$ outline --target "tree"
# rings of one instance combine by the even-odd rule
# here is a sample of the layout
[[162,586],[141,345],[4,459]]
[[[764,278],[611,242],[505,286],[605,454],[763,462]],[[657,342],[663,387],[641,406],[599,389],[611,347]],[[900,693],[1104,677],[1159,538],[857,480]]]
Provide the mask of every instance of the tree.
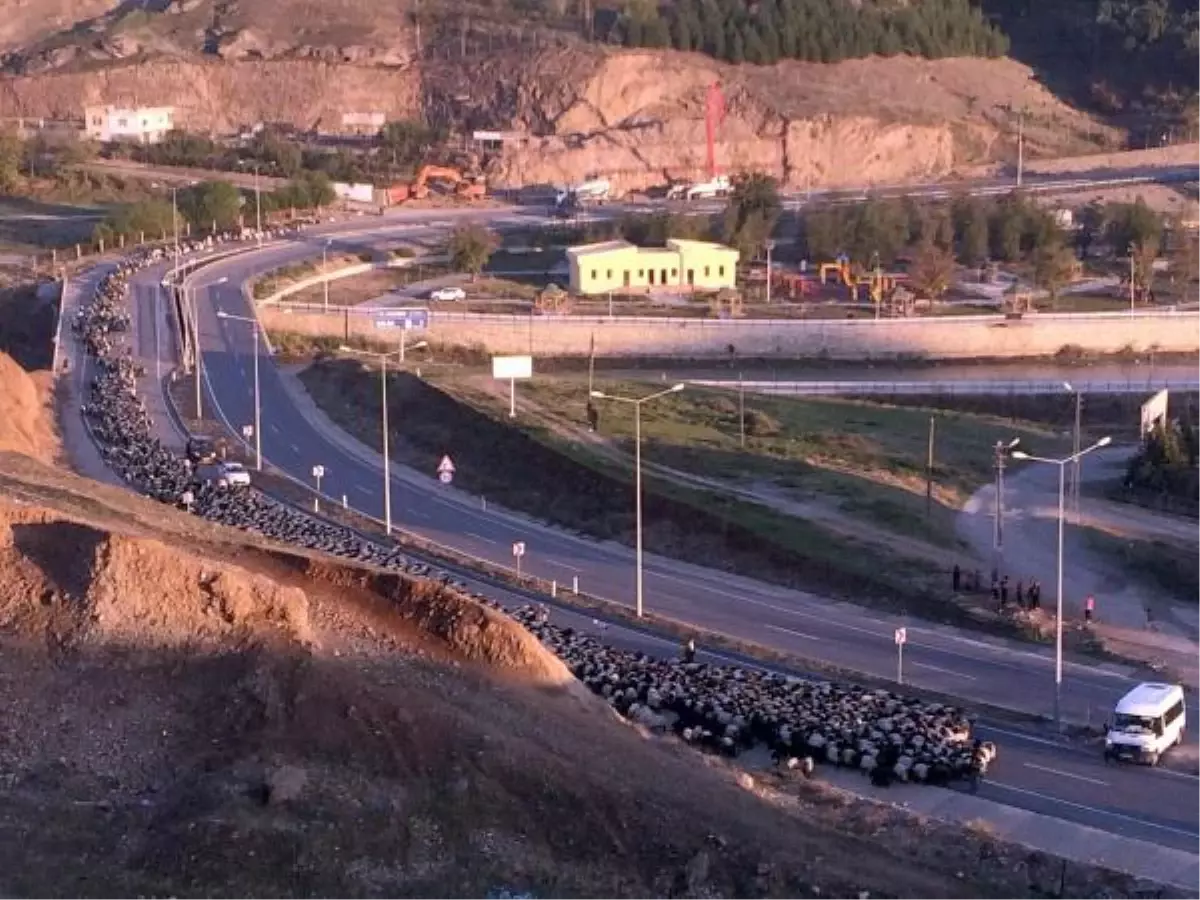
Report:
[[20,179],[20,166],[24,150],[22,140],[12,131],[0,131],[0,193],[10,193],[14,191]]
[[950,252],[939,247],[931,241],[927,241],[918,248],[911,272],[911,284],[919,295],[936,301],[948,290],[952,283],[954,271],[954,259]]
[[1187,285],[1200,279],[1200,248],[1195,234],[1186,227],[1181,217],[1176,216],[1172,222],[1168,235],[1167,251],[1170,276],[1174,283]]
[[773,232],[782,212],[777,180],[760,172],[737,177],[724,214],[724,238],[727,243],[738,248],[744,259],[753,257]]
[[242,206],[242,197],[238,189],[228,182],[222,181],[213,181],[204,183],[186,191],[180,198],[179,206],[182,213],[196,228],[204,230],[214,226],[219,229],[227,229],[236,225],[240,218]]
[[1060,289],[1070,281],[1075,261],[1073,254],[1060,243],[1047,243],[1038,248],[1034,254],[1034,282],[1049,292],[1051,303],[1056,304]]
[[436,136],[433,130],[420,121],[401,120],[386,123],[379,133],[380,144],[390,154],[392,165],[398,167],[414,168],[419,165],[425,155],[435,146]]
[[455,270],[470,273],[473,279],[482,271],[498,245],[495,235],[482,225],[473,223],[454,229],[448,243],[448,252],[451,264]]
[[1130,245],[1142,245],[1149,241],[1161,242],[1163,226],[1162,218],[1148,206],[1140,195],[1134,203],[1110,203],[1105,209],[1105,235],[1110,245],[1116,253],[1125,253]]
[[958,205],[956,229],[958,238],[959,254],[959,261],[965,265],[976,266],[983,264],[988,257],[990,234],[988,216],[985,206],[978,199],[968,197]]
[[1077,229],[1076,236],[1076,245],[1081,258],[1086,259],[1090,253],[1092,246],[1103,237],[1105,222],[1105,214],[1104,207],[1098,202],[1094,201],[1082,209],[1076,218]]
[[118,208],[95,229],[95,237],[110,240],[118,235],[137,238],[143,235],[156,238],[161,235],[172,235],[175,226],[173,206],[169,203],[158,198],[134,203]]

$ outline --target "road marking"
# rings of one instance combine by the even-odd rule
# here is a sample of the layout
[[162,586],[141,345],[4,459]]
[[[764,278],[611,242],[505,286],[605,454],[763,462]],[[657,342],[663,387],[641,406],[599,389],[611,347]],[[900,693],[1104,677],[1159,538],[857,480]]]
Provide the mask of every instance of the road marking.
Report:
[[771,630],[791,635],[810,640],[819,640],[818,637],[783,627],[767,624],[766,627]]
[[362,485],[355,485],[354,489],[361,493],[369,496],[373,494],[373,491],[367,488]]
[[1070,749],[1072,745],[1067,742],[1039,737],[1027,734],[1023,732],[1009,730],[989,725],[981,725],[981,729],[1021,740],[1040,744],[1060,749]]
[[462,532],[467,536],[475,538],[489,544],[497,544],[498,542],[490,538],[472,532],[466,531]]
[[551,559],[544,560],[545,564],[565,569],[572,572],[581,572],[578,568],[572,565]]
[[289,445],[294,452],[298,454],[300,453],[298,446],[294,443],[290,443]]
[[910,665],[914,667],[938,672],[969,680],[975,680],[975,676],[969,675],[926,663],[918,662],[911,662]]
[[1194,839],[1198,836],[1196,831],[1189,831],[1157,823],[1125,814],[1086,805],[1023,788],[988,779],[986,783],[998,788],[1034,797],[1054,803],[1075,808],[1084,811],[1180,835]]
[[1027,768],[1044,772],[1062,777],[1070,778],[1102,786],[1108,786],[1108,782],[1044,766],[1027,762],[1022,764]]
[[279,430],[278,426],[272,423],[273,424],[268,424],[267,428],[273,433],[278,434],[280,430]]

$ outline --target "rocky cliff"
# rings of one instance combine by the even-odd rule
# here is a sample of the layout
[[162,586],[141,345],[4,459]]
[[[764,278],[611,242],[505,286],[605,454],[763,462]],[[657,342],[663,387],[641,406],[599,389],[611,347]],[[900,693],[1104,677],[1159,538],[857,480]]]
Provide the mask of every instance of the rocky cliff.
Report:
[[712,82],[722,85],[727,113],[717,130],[717,166],[727,172],[751,169],[769,172],[794,187],[891,182],[949,175],[961,168],[1015,158],[1016,110],[1025,110],[1027,153],[1031,156],[1087,151],[1115,135],[1059,101],[1034,80],[1029,69],[1010,60],[875,58],[830,65],[790,62],[769,67],[731,66],[691,54],[657,51],[557,51],[505,66],[500,60],[468,70],[447,68],[422,73],[426,114],[449,121],[485,122],[525,134],[498,163],[502,180],[523,183],[571,181],[592,172],[607,174],[622,189],[640,188],[674,178],[703,177],[706,154],[705,95]]
[[[770,67],[730,66],[699,55],[665,51],[630,51],[579,43],[518,53],[498,51],[448,61],[443,55],[403,61],[389,57],[383,33],[349,29],[335,40],[326,26],[319,46],[279,43],[263,25],[244,17],[235,29],[228,18],[207,54],[188,53],[178,40],[172,54],[153,54],[130,25],[130,59],[102,64],[76,61],[35,74],[5,76],[0,82],[0,117],[78,117],[87,103],[175,105],[179,124],[192,130],[226,134],[258,121],[285,121],[301,127],[336,131],[344,113],[381,112],[391,119],[421,117],[465,132],[486,127],[518,135],[490,165],[493,183],[510,185],[569,182],[603,172],[622,192],[705,175],[705,94],[712,82],[721,84],[728,112],[717,130],[716,159],[721,171],[761,170],[776,175],[795,188],[893,182],[950,175],[964,168],[1015,160],[1018,110],[1025,111],[1027,157],[1093,152],[1115,143],[1115,134],[1065,105],[1036,82],[1028,68],[1011,60],[876,58],[826,65],[788,61]],[[307,0],[288,0],[299,15]]]

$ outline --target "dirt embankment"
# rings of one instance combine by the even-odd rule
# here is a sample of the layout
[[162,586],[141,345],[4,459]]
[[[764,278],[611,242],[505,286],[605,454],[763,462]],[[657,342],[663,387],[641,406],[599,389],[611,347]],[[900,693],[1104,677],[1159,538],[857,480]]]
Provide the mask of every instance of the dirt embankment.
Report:
[[46,463],[52,463],[59,457],[60,447],[49,398],[51,376],[49,372],[28,373],[4,352],[0,352],[0,443],[0,452],[6,451],[25,455]]
[[410,118],[420,110],[420,80],[414,70],[342,65],[303,60],[221,62],[217,61],[155,59],[144,63],[124,61],[107,66],[0,79],[0,118],[24,117],[81,118],[86,105],[174,106],[178,126],[189,130],[227,134],[258,122],[287,122],[303,128],[340,129],[343,113],[382,112],[390,119]]
[[696,54],[591,48],[553,51],[515,61],[499,57],[472,68],[444,67],[424,73],[426,107],[447,121],[484,122],[530,135],[506,151],[499,167],[504,180],[523,184],[577,180],[595,171],[613,179],[620,191],[663,184],[667,179],[705,177],[705,97],[710,84],[719,82],[725,95],[726,117],[717,130],[716,157],[722,171],[760,170],[775,175],[793,187],[878,183],[946,176],[973,165],[1016,159],[1016,110],[1025,110],[1028,156],[1086,152],[1117,135],[1064,104],[1034,81],[1030,69],[1012,60],[873,58],[828,65],[787,61],[771,67],[729,66]]
[[329,62],[326,52],[288,52],[308,59],[271,58],[275,51],[229,52],[227,61],[206,60],[180,50],[85,66],[80,61],[19,77],[6,77],[0,96],[0,116],[79,117],[85,104],[174,105],[181,128],[227,133],[260,121],[288,122],[307,129],[339,130],[345,113],[380,112],[390,119],[422,117],[464,131],[490,127],[521,135],[490,164],[493,183],[509,185],[575,182],[597,172],[608,176],[621,192],[706,176],[705,99],[710,84],[721,83],[728,113],[717,131],[716,160],[721,171],[764,170],[796,188],[932,179],[1016,158],[1016,110],[1026,111],[1026,156],[1088,153],[1116,145],[1119,136],[1062,103],[1033,80],[1030,69],[1012,60],[872,58],[827,65],[789,61],[768,67],[730,66],[701,55],[667,51],[629,51],[592,44],[522,53],[496,52],[459,64],[436,58],[384,66]]
[[756,781],[679,746],[648,740],[563,689],[562,667],[510,620],[436,587],[289,551],[8,454],[0,464],[0,774],[7,799],[0,812],[0,846],[22,847],[0,876],[5,894],[152,895],[481,896],[506,891],[545,896],[916,896],[977,897],[1043,896],[1065,877],[1070,896],[1128,895],[1132,880],[1003,845],[813,785],[764,774]]

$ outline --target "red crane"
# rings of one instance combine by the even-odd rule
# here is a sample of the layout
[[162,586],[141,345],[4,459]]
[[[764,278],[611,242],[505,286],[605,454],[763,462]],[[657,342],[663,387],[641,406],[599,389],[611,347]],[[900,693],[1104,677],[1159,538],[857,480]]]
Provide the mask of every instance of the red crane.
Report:
[[706,129],[707,151],[707,167],[709,180],[715,179],[717,172],[715,156],[715,135],[717,126],[721,123],[725,116],[725,107],[724,98],[718,82],[713,82],[708,89],[706,99]]

